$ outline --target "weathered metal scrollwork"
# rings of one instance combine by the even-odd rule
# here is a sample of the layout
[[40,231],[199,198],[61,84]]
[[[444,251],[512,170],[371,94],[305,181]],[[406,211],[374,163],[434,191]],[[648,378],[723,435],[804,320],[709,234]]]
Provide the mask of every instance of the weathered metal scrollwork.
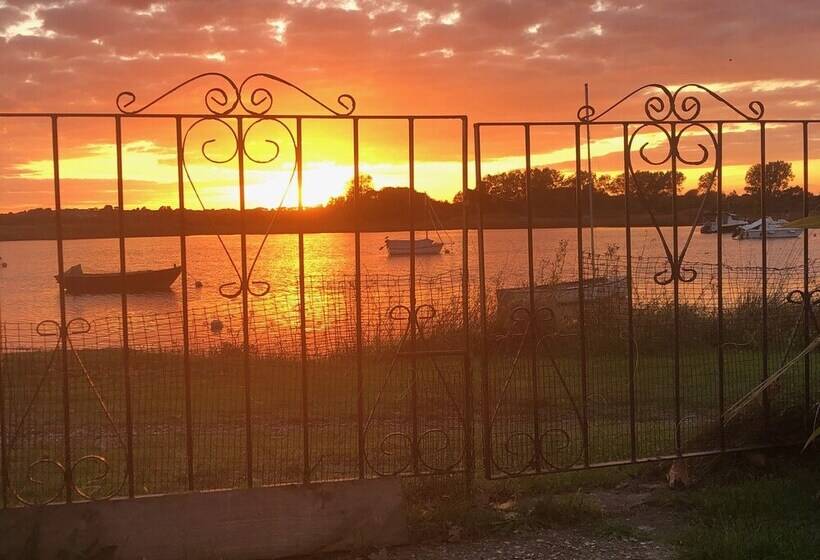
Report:
[[138,97],[131,91],[120,92],[116,99],[116,105],[119,111],[127,115],[137,115],[145,112],[190,84],[208,79],[221,81],[222,85],[210,87],[205,94],[204,101],[206,112],[219,117],[241,114],[253,116],[269,115],[274,106],[274,96],[269,88],[258,86],[253,87],[253,81],[266,80],[297,92],[323,109],[337,116],[349,116],[356,110],[356,99],[346,92],[336,97],[340,109],[335,109],[292,82],[270,73],[255,73],[245,78],[240,84],[225,74],[218,72],[206,72],[190,78],[173,87],[152,100],[140,105],[134,106]]
[[[693,282],[697,276],[696,270],[683,264],[697,224],[702,215],[709,194],[715,186],[718,170],[717,154],[720,148],[717,138],[710,128],[698,120],[703,110],[703,104],[697,93],[711,98],[746,121],[757,122],[763,118],[765,107],[760,101],[750,101],[746,110],[742,110],[709,88],[700,84],[688,83],[673,89],[662,84],[652,83],[637,88],[599,113],[594,106],[586,104],[579,108],[577,116],[581,123],[594,123],[609,114],[632,98],[647,94],[644,103],[644,116],[650,121],[639,125],[629,133],[627,153],[629,179],[640,202],[647,212],[663,246],[668,266],[654,275],[654,281],[660,285],[668,285],[676,280],[684,283]],[[704,165],[714,154],[714,165],[711,172],[711,181],[704,191],[700,205],[683,247],[676,253],[665,237],[650,201],[638,179],[638,175],[633,164],[633,149],[636,139],[644,132],[651,132],[663,136],[668,150],[654,158],[648,151],[651,143],[645,142],[637,150],[640,160],[652,167],[664,166],[672,162],[695,166]],[[695,134],[707,137],[707,143],[696,142],[696,155],[690,156],[680,147],[682,138]],[[677,177],[672,176],[673,197],[678,187]]]
[[[537,355],[545,357],[555,375],[570,406],[574,420],[580,428],[583,424],[583,416],[575,400],[552,350],[553,341],[559,336],[555,313],[548,307],[537,308],[534,313],[528,307],[516,307],[510,313],[511,321],[506,333],[499,340],[511,342],[515,347],[514,356],[488,421],[488,429],[492,435],[505,400],[508,395],[523,355],[528,346],[534,344]],[[501,447],[508,458],[513,458],[516,466],[512,467],[499,461],[498,453],[493,451],[490,455],[495,469],[509,476],[519,475],[534,468],[537,462],[541,462],[551,471],[565,470],[576,464],[584,452],[580,446],[574,446],[571,434],[564,426],[558,427],[548,425],[543,431],[539,425],[539,434],[518,430],[507,433]]]
[[[72,492],[87,500],[94,501],[106,500],[121,493],[127,481],[125,467],[118,483],[114,481],[110,482],[108,491],[102,492],[100,490],[113,473],[110,464],[105,456],[98,454],[88,454],[75,459],[68,465],[63,461],[50,457],[42,457],[30,463],[26,470],[26,478],[33,488],[43,489],[48,485],[40,471],[45,467],[51,467],[59,473],[61,484],[53,493],[43,496],[37,491],[38,498],[27,498],[25,490],[12,486],[10,490],[19,502],[26,505],[41,505],[54,502],[65,493],[65,482],[69,481]],[[111,413],[90,373],[73,344],[71,337],[91,333],[91,324],[83,318],[78,317],[67,322],[63,328],[57,321],[49,320],[41,321],[35,328],[38,335],[45,338],[53,338],[55,343],[47,362],[45,371],[37,383],[34,393],[24,409],[11,435],[7,449],[9,453],[14,449],[23,431],[23,427],[54,368],[53,368],[64,342],[67,346],[71,356],[76,362],[80,371],[107,421],[121,448],[125,449],[126,445]],[[77,475],[84,469],[88,469],[90,465],[96,465],[98,473],[84,479]]]
[[[708,197],[716,184],[718,169],[717,155],[719,147],[717,138],[709,127],[701,123],[687,123],[678,127],[657,123],[647,123],[639,126],[630,134],[627,149],[628,171],[631,184],[638,199],[648,214],[663,247],[668,267],[654,274],[654,281],[660,285],[667,285],[677,280],[684,283],[691,283],[698,277],[695,268],[684,266],[684,259],[692,241],[697,224],[702,216]],[[710,182],[703,190],[700,204],[683,246],[676,251],[674,240],[671,244],[665,236],[644,185],[642,185],[633,160],[633,153],[636,140],[644,131],[651,131],[662,136],[668,149],[659,156],[653,157],[646,150],[651,146],[647,140],[637,150],[641,161],[653,167],[663,166],[673,161],[687,165],[695,166],[704,165],[714,153],[714,164],[709,174]],[[707,143],[696,141],[696,155],[691,156],[681,149],[681,143],[687,135],[705,135]],[[678,180],[676,176],[671,176],[670,181],[674,197],[678,188]]]
[[[205,110],[214,116],[194,116],[195,121],[188,126],[183,136],[181,161],[187,183],[191,186],[200,207],[204,210],[208,208],[197,184],[193,179],[187,155],[191,133],[211,123],[219,123],[224,139],[213,133],[199,145],[199,152],[204,159],[212,164],[221,165],[237,162],[240,156],[254,163],[262,165],[275,163],[283,154],[285,144],[292,149],[292,164],[288,165],[287,181],[276,211],[282,206],[293,185],[297,170],[297,154],[300,148],[289,123],[271,113],[274,108],[274,95],[270,88],[262,86],[259,82],[271,82],[297,92],[323,110],[340,117],[350,116],[356,109],[356,101],[349,93],[337,96],[337,108],[328,105],[295,84],[271,73],[254,73],[239,83],[220,72],[208,72],[190,78],[143,105],[136,105],[136,95],[130,91],[120,92],[116,101],[119,111],[129,116],[144,113],[188,85],[205,80],[216,80],[221,83],[208,89],[204,96]],[[222,236],[216,235],[237,279],[221,283],[218,289],[220,295],[233,300],[244,293],[257,297],[266,296],[272,288],[267,280],[254,280],[253,275],[277,216],[274,212],[244,278],[241,267],[230,252]],[[275,139],[272,130],[262,134],[261,143],[253,136],[264,127],[277,129],[283,138]],[[260,146],[271,151],[266,154],[256,154],[253,150]],[[233,117],[239,117],[234,125]],[[243,130],[243,123],[249,123]]]
[[[369,468],[378,476],[394,476],[407,472],[415,460],[423,470],[434,473],[445,473],[452,472],[463,462],[465,450],[462,446],[446,464],[437,464],[432,458],[442,457],[444,453],[453,447],[452,436],[446,429],[435,427],[420,431],[416,436],[401,430],[392,431],[381,437],[374,448],[366,446],[364,450],[364,458]],[[397,347],[364,425],[363,430],[366,438],[375,421],[375,415],[382,402],[387,384],[395,374],[396,366],[406,349],[411,336],[415,335],[416,345],[424,345],[427,341],[426,327],[436,318],[436,310],[432,305],[426,304],[417,306],[413,313],[408,306],[399,304],[388,309],[388,316],[391,320],[406,323]],[[457,399],[434,357],[431,360],[437,376],[455,412],[460,426],[465,430],[465,417]],[[390,459],[399,458],[390,469],[385,469],[374,459],[374,455]],[[426,442],[433,442],[428,447],[422,444]]]
[[692,122],[700,117],[702,109],[702,101],[694,94],[699,93],[707,95],[742,118],[749,121],[758,121],[762,119],[765,109],[764,105],[759,101],[755,100],[748,103],[748,111],[742,110],[706,86],[694,83],[687,83],[674,89],[658,83],[650,83],[637,88],[598,114],[594,106],[586,104],[580,107],[577,113],[578,120],[585,123],[597,121],[631,99],[641,94],[650,93],[644,103],[644,112],[647,119],[656,123],[676,120],[682,122]]
[[808,332],[820,333],[820,322],[818,321],[816,309],[820,307],[820,288],[814,288],[807,291],[800,289],[796,289],[789,292],[785,299],[788,304],[798,305],[803,308],[803,312],[800,317],[793,325],[781,363],[781,367],[784,365],[798,337],[798,333],[800,326],[806,324]]

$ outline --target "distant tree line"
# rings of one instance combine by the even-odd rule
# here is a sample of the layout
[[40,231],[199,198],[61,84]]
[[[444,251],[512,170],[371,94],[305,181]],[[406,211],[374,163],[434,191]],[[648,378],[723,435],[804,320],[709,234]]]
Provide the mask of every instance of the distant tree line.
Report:
[[[648,208],[662,224],[671,224],[673,207],[673,182],[677,193],[675,205],[679,223],[691,223],[702,203],[706,214],[716,210],[718,185],[711,171],[701,175],[695,188],[683,191],[684,173],[677,172],[674,182],[671,171],[638,171],[630,175],[628,185],[624,175],[591,174],[582,171],[578,174],[564,174],[550,167],[531,169],[530,178],[529,200],[536,225],[572,225],[576,223],[577,203],[581,205],[582,216],[589,217],[590,189],[596,223],[603,225],[623,225],[625,213],[625,188],[629,186],[631,215],[634,225],[649,225]],[[489,215],[491,223],[507,222],[520,223],[527,210],[526,173],[523,169],[483,176],[485,214]],[[791,163],[779,160],[766,163],[766,207],[768,214],[780,217],[798,217],[802,215],[803,187],[793,184],[794,176]],[[747,170],[743,192],[738,194],[729,186],[723,185],[725,211],[748,217],[760,217],[761,164],[754,164]],[[469,191],[468,202],[471,210],[477,206],[477,191]],[[809,194],[809,208],[817,207],[814,195]],[[462,194],[458,193],[454,199],[454,204],[462,204]]]
[[[638,171],[626,181],[623,174],[614,176],[581,172],[577,177],[548,167],[531,169],[529,197],[534,224],[538,227],[571,227],[576,225],[579,202],[583,223],[588,223],[590,189],[596,225],[621,226],[625,219],[625,189],[629,187],[631,223],[636,226],[650,225],[649,207],[661,224],[672,224],[672,183],[677,190],[676,204],[678,224],[692,223],[702,203],[705,213],[715,212],[718,186],[709,172],[701,176],[696,187],[683,192],[684,175],[678,172],[674,181],[671,172]],[[372,177],[361,174],[357,199],[352,180],[343,195],[332,199],[324,206],[303,209],[285,208],[275,210],[260,208],[247,210],[244,227],[248,233],[264,233],[273,221],[273,232],[333,232],[354,231],[357,227],[362,231],[395,231],[409,228],[411,199],[408,187],[375,188]],[[485,175],[482,180],[484,192],[483,218],[486,227],[522,227],[526,225],[528,196],[525,170]],[[794,183],[794,174],[790,162],[772,161],[766,164],[767,214],[791,219],[802,215],[802,188]],[[66,209],[61,212],[65,238],[117,237],[119,230],[118,209],[107,206],[100,209]],[[417,229],[460,228],[465,215],[461,191],[449,202],[432,199],[422,192],[414,192],[412,200],[412,223]],[[0,240],[31,239],[52,239],[56,236],[54,210],[34,209],[23,212],[0,214]],[[130,209],[125,212],[125,233],[129,236],[156,236],[177,235],[182,231],[180,210],[162,207]],[[221,233],[236,234],[242,229],[239,211],[231,209],[185,211],[185,232],[190,235]],[[724,197],[724,210],[749,218],[760,216],[760,163],[748,168],[742,193],[731,192]],[[468,193],[467,215],[471,228],[478,224],[477,191],[471,189]],[[814,210],[820,201],[813,195],[809,195],[809,209]]]

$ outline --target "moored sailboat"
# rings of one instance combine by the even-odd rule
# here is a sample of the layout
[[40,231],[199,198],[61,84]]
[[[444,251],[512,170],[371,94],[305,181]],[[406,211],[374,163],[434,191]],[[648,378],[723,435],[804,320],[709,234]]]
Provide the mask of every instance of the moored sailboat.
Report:
[[83,271],[82,266],[78,264],[68,269],[62,276],[54,277],[66,292],[73,295],[88,294],[137,293],[167,291],[180,275],[181,267],[175,265],[167,269],[132,271],[126,272],[124,276],[119,272],[109,273],[87,273]]
[[440,254],[443,247],[443,242],[433,240],[428,237],[415,240],[414,244],[411,244],[411,240],[405,239],[393,240],[386,236],[385,245],[390,256],[407,256],[411,254],[411,248],[414,248],[416,255],[435,255]]

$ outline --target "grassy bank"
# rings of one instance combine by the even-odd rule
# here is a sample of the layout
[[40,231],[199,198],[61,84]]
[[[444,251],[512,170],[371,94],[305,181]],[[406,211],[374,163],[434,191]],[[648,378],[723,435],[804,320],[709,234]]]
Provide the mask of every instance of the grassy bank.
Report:
[[459,492],[452,481],[413,480],[406,483],[409,517],[414,542],[441,541],[455,543],[466,540],[497,539],[512,545],[544,534],[556,540],[580,533],[587,543],[617,540],[635,546],[636,555],[640,544],[654,543],[668,550],[668,557],[686,560],[801,560],[815,557],[820,543],[817,527],[820,503],[820,455],[814,452],[801,455],[786,453],[743,455],[689,461],[693,486],[678,491],[667,488],[664,477],[668,464],[621,467],[522,479],[477,482],[470,494]]

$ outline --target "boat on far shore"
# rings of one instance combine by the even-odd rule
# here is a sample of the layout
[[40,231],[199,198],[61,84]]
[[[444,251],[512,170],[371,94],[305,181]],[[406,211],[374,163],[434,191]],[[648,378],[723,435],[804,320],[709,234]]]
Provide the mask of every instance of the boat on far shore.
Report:
[[717,217],[713,215],[701,226],[700,231],[703,234],[712,234],[716,233],[720,230],[721,233],[734,233],[739,227],[747,225],[749,221],[738,218],[734,213],[722,213],[720,226],[718,224]]
[[440,241],[435,241],[426,237],[422,239],[416,239],[412,245],[409,239],[394,240],[387,237],[385,240],[385,246],[390,256],[407,256],[411,254],[411,247],[416,255],[437,255],[441,253],[444,243]]
[[86,294],[139,293],[168,291],[181,273],[181,267],[175,265],[170,268],[154,270],[146,270],[126,272],[124,276],[119,272],[109,273],[87,273],[83,271],[82,266],[78,264],[66,270],[62,277],[56,276],[56,280],[67,293],[74,295]]
[[[777,219],[767,217],[765,221],[766,235],[767,239],[794,238],[799,237],[803,229],[787,227],[787,220]],[[763,235],[763,220],[759,219],[744,226],[739,226],[733,236],[736,239],[762,239]]]

